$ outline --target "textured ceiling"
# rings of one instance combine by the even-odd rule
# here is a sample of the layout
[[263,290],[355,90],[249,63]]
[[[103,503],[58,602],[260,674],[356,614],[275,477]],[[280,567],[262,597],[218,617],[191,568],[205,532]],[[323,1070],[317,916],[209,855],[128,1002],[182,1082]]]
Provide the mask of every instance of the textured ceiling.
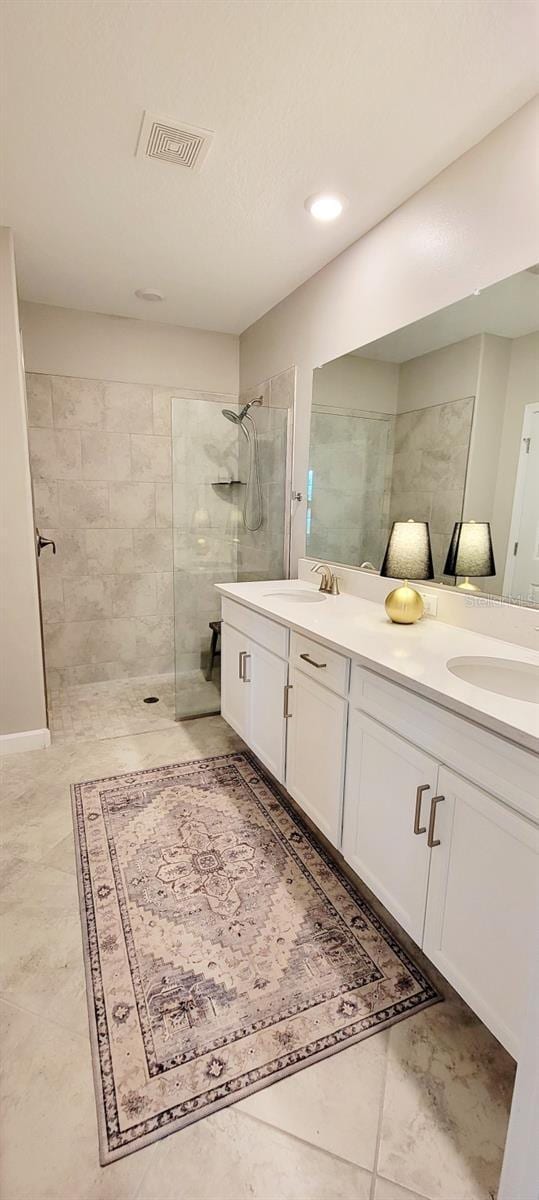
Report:
[[[537,89],[537,5],[533,0],[168,0],[5,0],[3,5],[2,222],[14,226],[21,296],[28,300],[233,332],[241,331],[527,101]],[[199,175],[172,164],[133,156],[144,110],[216,131],[211,151]],[[342,219],[332,226],[318,226],[303,210],[304,197],[326,187],[344,192],[351,201]],[[136,287],[163,291],[166,303],[149,305],[133,297]]]

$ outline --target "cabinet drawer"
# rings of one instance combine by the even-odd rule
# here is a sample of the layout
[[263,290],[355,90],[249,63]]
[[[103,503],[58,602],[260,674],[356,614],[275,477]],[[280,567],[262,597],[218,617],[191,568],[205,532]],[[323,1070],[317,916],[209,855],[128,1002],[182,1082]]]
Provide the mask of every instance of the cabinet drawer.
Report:
[[259,614],[245,606],[232,601],[226,597],[222,597],[222,620],[252,639],[262,646],[284,659],[288,658],[288,648],[289,632],[288,628],[274,621]]
[[292,631],[291,635],[290,654],[291,662],[305,673],[320,683],[343,695],[347,693],[348,687],[350,660],[334,651],[302,635]]

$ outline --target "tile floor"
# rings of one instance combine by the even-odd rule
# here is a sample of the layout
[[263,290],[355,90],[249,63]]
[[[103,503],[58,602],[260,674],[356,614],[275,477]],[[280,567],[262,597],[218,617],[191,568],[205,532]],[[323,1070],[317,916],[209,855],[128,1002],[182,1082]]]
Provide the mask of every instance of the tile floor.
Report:
[[[81,740],[113,738],[169,728],[174,724],[176,715],[174,675],[162,675],[131,678],[73,686],[60,685],[49,689],[50,727],[54,743],[75,743]],[[211,682],[207,682],[199,669],[183,673],[178,680],[177,699],[179,716],[220,709],[219,674],[217,669]],[[144,698],[148,696],[158,696],[158,704],[144,704]]]
[[337,1200],[490,1200],[496,1193],[515,1065],[487,1030],[448,989],[446,1001],[186,1129],[102,1169],[99,1165],[71,821],[69,786],[73,781],[236,749],[239,740],[218,716],[130,736],[55,743],[49,750],[11,756],[3,760],[1,839],[1,892],[2,1154],[0,1189],[4,1200]]

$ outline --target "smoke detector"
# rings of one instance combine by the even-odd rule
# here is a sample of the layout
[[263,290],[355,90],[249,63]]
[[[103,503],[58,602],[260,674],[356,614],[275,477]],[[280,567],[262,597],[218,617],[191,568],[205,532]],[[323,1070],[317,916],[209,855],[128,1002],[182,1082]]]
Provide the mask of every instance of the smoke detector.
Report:
[[210,148],[213,137],[212,131],[154,115],[145,111],[143,118],[136,151],[136,157],[146,157],[174,163],[193,171],[199,171]]

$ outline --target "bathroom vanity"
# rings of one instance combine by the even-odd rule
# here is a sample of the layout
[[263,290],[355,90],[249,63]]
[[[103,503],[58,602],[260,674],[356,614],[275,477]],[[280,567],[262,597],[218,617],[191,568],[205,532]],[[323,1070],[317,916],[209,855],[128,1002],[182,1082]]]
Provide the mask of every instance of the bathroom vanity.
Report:
[[[429,619],[407,628],[390,625],[380,604],[349,595],[325,596],[308,583],[297,581],[218,585],[222,598],[222,714],[267,768],[503,1044],[518,1058],[529,961],[536,945],[539,826],[538,709],[532,698],[539,656],[531,650]],[[490,684],[488,689],[461,678],[469,658],[472,676]],[[507,696],[491,686],[518,693]],[[457,659],[458,675],[448,664]]]

